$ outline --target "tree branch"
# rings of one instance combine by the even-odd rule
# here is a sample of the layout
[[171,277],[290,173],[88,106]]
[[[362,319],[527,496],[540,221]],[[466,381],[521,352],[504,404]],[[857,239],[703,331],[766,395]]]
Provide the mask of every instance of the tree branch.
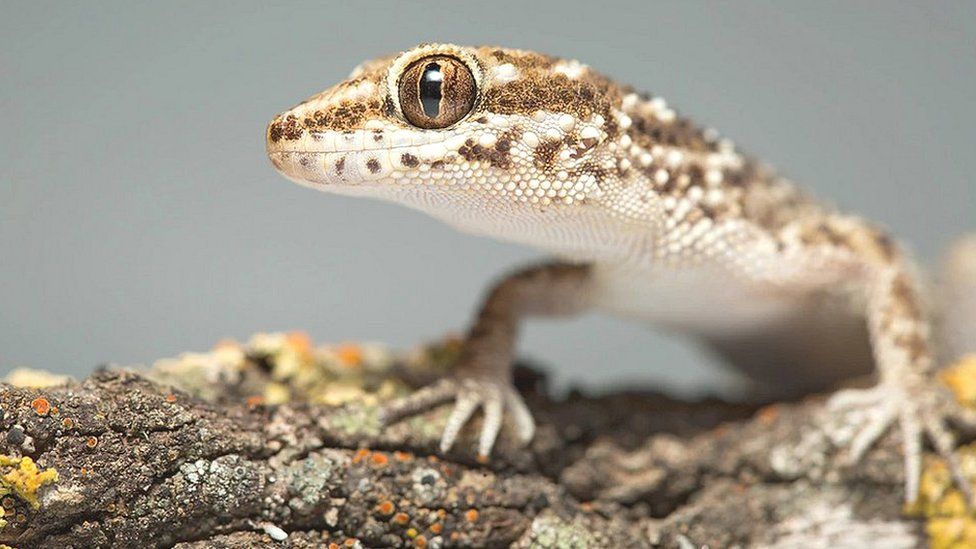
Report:
[[[242,352],[244,366],[222,366],[190,384],[188,372],[165,364],[149,371],[103,370],[82,382],[37,389],[3,385],[0,451],[11,460],[2,472],[25,469],[15,460],[29,456],[39,467],[35,476],[4,477],[6,524],[0,531],[0,542],[19,547],[249,547],[277,540],[283,547],[351,546],[428,547],[626,547],[677,546],[687,540],[695,546],[806,546],[832,539],[854,546],[914,547],[923,543],[923,523],[902,515],[902,466],[897,436],[889,436],[857,467],[844,466],[843,456],[819,428],[823,421],[820,399],[761,408],[712,401],[680,402],[660,395],[620,392],[596,398],[574,395],[561,402],[545,397],[539,377],[523,369],[520,379],[540,426],[532,447],[519,449],[505,432],[489,464],[479,464],[473,453],[474,424],[450,456],[436,456],[435,447],[446,413],[444,409],[381,431],[377,424],[375,399],[388,379],[406,380],[404,361],[392,360],[387,368],[358,376],[373,389],[342,405],[315,404],[296,397],[294,378],[281,379],[280,356],[271,361],[252,347]],[[294,390],[288,403],[268,404],[276,384]],[[57,471],[57,481],[36,478],[47,468]],[[31,479],[39,507],[30,505]],[[169,384],[182,376],[181,389]]]

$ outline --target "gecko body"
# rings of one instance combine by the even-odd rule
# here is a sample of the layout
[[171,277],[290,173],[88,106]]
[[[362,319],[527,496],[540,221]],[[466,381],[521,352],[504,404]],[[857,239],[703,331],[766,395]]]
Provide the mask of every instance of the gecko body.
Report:
[[784,394],[830,389],[842,379],[877,371],[875,388],[837,393],[832,402],[837,414],[861,410],[847,448],[855,462],[893,423],[900,423],[905,442],[907,499],[916,499],[923,437],[927,435],[961,480],[946,419],[958,412],[931,380],[935,356],[932,314],[912,261],[881,227],[823,205],[765,165],[739,152],[731,141],[680,116],[661,98],[640,94],[576,62],[522,50],[427,43],[400,54],[362,63],[346,80],[277,116],[267,127],[267,153],[279,172],[302,185],[333,193],[384,199],[418,209],[466,232],[531,245],[548,252],[556,259],[511,274],[491,288],[469,331],[454,375],[384,407],[384,419],[391,422],[451,401],[455,403],[440,445],[446,452],[472,414],[482,408],[485,418],[478,445],[480,454],[487,456],[507,414],[524,442],[533,438],[534,420],[511,383],[511,366],[520,320],[530,315],[568,315],[596,309],[698,337],[768,391]]

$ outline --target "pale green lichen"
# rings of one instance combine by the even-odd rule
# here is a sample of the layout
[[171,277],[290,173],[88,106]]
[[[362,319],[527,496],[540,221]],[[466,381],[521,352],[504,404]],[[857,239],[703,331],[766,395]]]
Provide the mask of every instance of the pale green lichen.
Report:
[[550,513],[545,513],[535,518],[527,535],[528,536],[520,546],[526,548],[567,549],[599,547],[599,540],[579,521],[568,522]]
[[365,406],[352,406],[343,408],[336,411],[329,417],[328,422],[330,428],[352,435],[378,436],[381,431],[381,424],[379,418],[379,407],[367,405]]
[[53,467],[41,471],[30,457],[12,457],[0,454],[0,469],[4,472],[0,478],[0,497],[12,494],[29,504],[32,508],[36,509],[40,507],[37,494],[39,489],[45,485],[56,482],[58,478],[58,473]]
[[408,424],[411,432],[421,439],[439,439],[445,427],[449,414],[449,410],[438,410],[428,414],[424,414],[410,418]]

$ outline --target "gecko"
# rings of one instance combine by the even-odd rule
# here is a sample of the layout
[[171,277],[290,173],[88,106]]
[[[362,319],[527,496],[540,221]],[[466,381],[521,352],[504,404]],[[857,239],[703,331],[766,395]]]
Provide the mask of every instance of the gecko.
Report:
[[462,231],[540,248],[554,258],[504,276],[490,289],[465,336],[453,374],[383,406],[381,415],[384,425],[454,402],[440,441],[441,452],[449,452],[463,426],[479,411],[484,415],[476,449],[486,459],[507,418],[520,442],[529,443],[536,428],[532,414],[512,384],[512,364],[521,320],[531,316],[574,315],[589,311],[609,313],[695,338],[726,359],[760,390],[785,396],[830,391],[852,377],[876,374],[874,387],[838,389],[828,400],[829,413],[849,415],[852,435],[843,444],[853,465],[894,425],[901,426],[907,501],[917,500],[924,439],[944,458],[961,490],[972,500],[972,492],[961,472],[950,420],[974,421],[933,378],[939,355],[935,307],[915,261],[883,227],[824,204],[764,163],[739,151],[731,140],[678,114],[665,100],[618,83],[578,61],[517,49],[432,43],[359,64],[345,80],[278,115],[266,127],[267,154],[277,171],[300,185],[332,193],[391,201],[426,213]]

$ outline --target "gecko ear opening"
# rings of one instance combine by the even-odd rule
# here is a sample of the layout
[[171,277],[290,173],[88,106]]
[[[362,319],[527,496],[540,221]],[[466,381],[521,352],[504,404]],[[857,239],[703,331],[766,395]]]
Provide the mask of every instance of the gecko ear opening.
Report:
[[416,60],[405,69],[398,82],[398,96],[400,107],[407,122],[417,127],[425,129],[441,129],[453,125],[465,117],[473,109],[477,92],[474,76],[465,63],[453,57],[442,55],[435,55]]

